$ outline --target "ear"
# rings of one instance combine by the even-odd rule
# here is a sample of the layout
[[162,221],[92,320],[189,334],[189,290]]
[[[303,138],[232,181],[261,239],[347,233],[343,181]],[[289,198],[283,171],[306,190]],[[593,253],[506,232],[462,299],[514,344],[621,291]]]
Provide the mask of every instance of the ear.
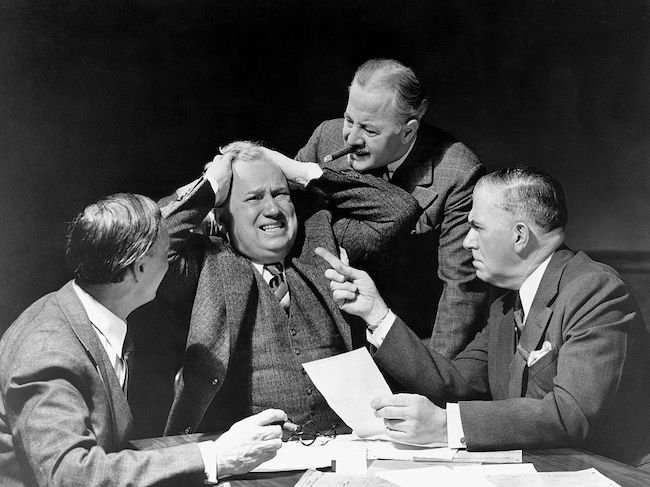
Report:
[[516,222],[513,228],[513,242],[515,251],[518,253],[522,252],[527,246],[530,240],[530,229],[526,223],[520,222]]
[[145,270],[145,265],[146,265],[143,258],[140,258],[133,263],[131,267],[132,274],[135,281],[138,282],[141,280]]
[[413,140],[416,134],[419,127],[419,121],[416,119],[410,119],[405,125],[404,123],[404,128],[402,134],[402,140],[404,144],[410,144]]

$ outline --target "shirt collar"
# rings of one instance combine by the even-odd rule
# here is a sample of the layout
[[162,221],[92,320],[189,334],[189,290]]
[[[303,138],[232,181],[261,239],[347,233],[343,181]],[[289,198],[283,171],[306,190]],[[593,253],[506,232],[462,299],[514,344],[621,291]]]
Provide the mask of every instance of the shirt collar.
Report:
[[519,290],[520,297],[524,314],[526,318],[538,289],[545,271],[554,253],[553,253],[546,258],[524,282]]
[[401,166],[408,156],[413,148],[416,140],[417,138],[417,134],[406,153],[399,159],[388,164],[387,163],[387,168],[389,172],[389,176],[392,177],[393,173],[397,170],[397,168]]
[[121,358],[123,346],[127,330],[127,326],[126,322],[118,317],[96,300],[89,294],[85,291],[74,281],[73,288],[80,300],[87,314],[89,319],[98,332],[104,336],[117,355]]
[[264,264],[261,264],[250,261],[256,270],[260,273],[267,283],[272,279],[273,275],[268,271],[264,268]]

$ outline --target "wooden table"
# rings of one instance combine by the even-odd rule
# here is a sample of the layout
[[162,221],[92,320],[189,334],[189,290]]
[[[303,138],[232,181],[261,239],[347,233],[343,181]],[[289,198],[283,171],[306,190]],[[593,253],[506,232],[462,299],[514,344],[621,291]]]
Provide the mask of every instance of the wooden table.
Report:
[[[568,448],[542,450],[524,450],[523,455],[523,462],[533,464],[538,472],[559,471],[574,471],[586,469],[593,467],[609,478],[623,487],[650,487],[650,472],[642,471],[630,466],[584,450]],[[302,475],[303,471],[250,474],[228,479],[232,487],[291,487],[295,485]],[[143,450],[165,447],[187,442],[195,442],[201,439],[214,439],[217,435],[194,434],[187,435],[136,440],[132,442],[135,448]],[[375,460],[371,466],[371,470],[379,470],[391,468],[397,465],[401,467],[411,466],[420,468],[431,465],[446,465],[440,462],[402,462]]]

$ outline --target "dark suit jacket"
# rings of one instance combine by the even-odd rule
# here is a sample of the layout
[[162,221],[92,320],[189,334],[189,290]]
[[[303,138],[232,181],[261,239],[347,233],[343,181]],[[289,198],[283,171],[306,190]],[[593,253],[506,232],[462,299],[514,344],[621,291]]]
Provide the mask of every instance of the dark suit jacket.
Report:
[[132,419],[128,404],[107,356],[70,282],[59,290],[42,298],[27,309],[7,331],[0,342],[0,483],[3,487],[58,485],[62,486],[125,485],[178,485],[183,481],[201,482],[205,468],[197,445],[185,445],[162,450],[137,452],[123,449],[127,446]]
[[[189,191],[162,207],[171,237],[170,268],[159,292],[180,299],[193,299],[193,304],[182,380],[173,403],[165,430],[166,434],[196,430],[206,411],[224,383],[229,370],[229,362],[241,329],[251,329],[256,317],[257,287],[253,268],[249,260],[233,251],[225,241],[217,237],[207,237],[191,233],[214,204],[214,194],[209,182],[203,181]],[[362,175],[350,170],[338,171],[333,164],[324,171],[323,177],[309,185],[327,195],[334,209],[334,214],[319,204],[303,211],[299,209],[299,233],[293,248],[285,263],[301,275],[333,319],[347,349],[353,349],[353,330],[359,334],[359,343],[363,343],[363,325],[351,330],[332,298],[329,283],[323,275],[328,265],[314,253],[314,247],[323,246],[338,255],[338,244],[346,248],[353,260],[360,261],[388,246],[399,233],[407,230],[419,214],[416,201],[403,197],[402,191],[375,177]],[[311,321],[304,326],[319,326]],[[289,383],[285,385],[289,389],[294,385]]]
[[[485,285],[476,278],[471,262],[471,253],[462,248],[462,242],[469,229],[467,217],[471,208],[474,183],[486,172],[483,165],[469,149],[450,135],[425,123],[421,124],[415,144],[406,160],[393,174],[391,183],[403,189],[416,199],[423,212],[411,232],[400,239],[378,261],[363,267],[371,274],[388,305],[421,337],[431,337],[430,348],[446,356],[453,357],[464,347],[485,324],[487,298]],[[343,119],[325,121],[315,130],[307,144],[299,152],[296,158],[301,161],[322,162],[324,157],[344,145],[342,135]]]
[[[396,322],[374,357],[378,364],[409,387],[410,391],[421,394],[440,404],[446,401],[460,401],[460,411],[468,450],[578,446],[636,466],[650,460],[650,382],[648,358],[650,349],[650,340],[637,306],[618,274],[608,266],[593,261],[582,252],[575,254],[564,246],[554,254],[545,272],[529,312],[516,354],[514,350],[513,292],[507,293],[492,304],[487,327],[452,362],[423,348],[403,324]],[[529,368],[524,357],[528,352],[540,349],[544,341],[551,342],[552,350]]]

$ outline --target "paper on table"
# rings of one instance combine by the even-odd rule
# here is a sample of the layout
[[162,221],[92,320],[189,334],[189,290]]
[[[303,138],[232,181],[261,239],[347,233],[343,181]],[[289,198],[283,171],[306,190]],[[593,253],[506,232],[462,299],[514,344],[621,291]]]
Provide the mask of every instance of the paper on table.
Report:
[[475,452],[469,452],[465,450],[458,450],[453,460],[457,462],[484,463],[492,463],[496,464],[509,463],[522,463],[522,450],[515,450]]
[[[518,464],[516,465],[500,465],[456,467],[440,466],[402,470],[393,470],[377,472],[376,476],[382,478],[402,487],[429,487],[433,485],[444,485],[448,487],[464,487],[470,485],[474,487],[495,487],[489,481],[489,475],[499,472],[513,475],[536,474],[533,464]],[[523,483],[515,485],[529,485]]]
[[383,433],[384,429],[383,421],[375,415],[369,403],[376,397],[388,395],[392,393],[381,373],[365,348],[360,348],[355,350],[323,359],[302,364],[312,381],[324,397],[330,406],[357,435],[362,438]]
[[302,470],[310,468],[320,468],[331,467],[334,456],[329,444],[321,446],[305,446],[297,441],[290,441],[283,444],[282,448],[278,451],[275,457],[261,464],[252,471],[255,472],[276,472],[298,470]]
[[381,479],[354,476],[342,475],[335,473],[326,473],[313,470],[308,470],[299,480],[294,487],[394,487],[394,485]]
[[368,459],[402,460],[419,461],[452,461],[455,455],[457,450],[445,447],[431,448],[406,446],[404,445],[380,440],[378,441],[367,441],[367,453]]
[[543,472],[531,474],[516,475],[518,474],[490,475],[486,477],[491,484],[496,487],[517,487],[523,485],[530,487],[620,487],[620,485],[603,475],[594,468],[572,472]]

